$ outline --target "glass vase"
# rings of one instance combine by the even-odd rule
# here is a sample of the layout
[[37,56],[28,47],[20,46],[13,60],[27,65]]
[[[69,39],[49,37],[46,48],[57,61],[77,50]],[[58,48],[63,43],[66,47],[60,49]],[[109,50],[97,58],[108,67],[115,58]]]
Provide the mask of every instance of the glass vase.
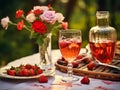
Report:
[[[52,69],[52,64],[53,66],[51,56],[51,38],[52,34],[50,32],[46,37],[45,39],[44,37],[44,43],[41,45],[39,45],[39,49],[40,59],[40,67],[46,72],[48,72]],[[49,71],[48,71],[48,70],[49,70]]]

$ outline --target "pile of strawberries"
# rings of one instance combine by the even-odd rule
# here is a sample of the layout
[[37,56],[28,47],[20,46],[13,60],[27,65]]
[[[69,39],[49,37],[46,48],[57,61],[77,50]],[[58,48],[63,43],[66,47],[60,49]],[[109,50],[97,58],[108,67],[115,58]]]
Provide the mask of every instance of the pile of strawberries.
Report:
[[[94,62],[94,60],[93,62],[90,58],[86,58],[81,61],[82,63],[82,61],[87,64],[88,71],[89,70],[95,70],[93,69],[97,66],[96,65]],[[79,66],[79,60],[80,60],[85,56],[80,55],[72,62],[73,68],[78,68]],[[62,57],[61,58],[57,60],[57,63],[61,65],[67,66],[68,65],[68,61],[66,60]]]
[[9,69],[7,69],[7,74],[13,76],[32,76],[40,74],[44,73],[43,72],[42,68],[41,70],[40,68],[40,66],[39,68],[36,64],[34,65],[27,64],[25,65],[21,65],[17,67],[11,66],[11,68]]
[[[66,60],[62,57],[61,58],[57,60],[57,63],[61,65],[67,66],[68,65],[68,61]],[[73,68],[77,68],[79,65],[79,64],[76,60],[80,59],[84,56],[80,55],[76,58],[77,59],[72,62]]]
[[[27,64],[25,65],[21,65],[17,67],[11,66],[11,68],[9,69],[7,69],[7,74],[13,76],[31,76],[41,74],[43,73],[43,70],[39,68],[41,67],[38,67],[36,64],[34,65]],[[46,76],[42,75],[38,78],[39,83],[47,83],[48,82],[48,78]],[[86,76],[85,76],[79,81],[83,84],[89,84],[90,82],[89,78]]]

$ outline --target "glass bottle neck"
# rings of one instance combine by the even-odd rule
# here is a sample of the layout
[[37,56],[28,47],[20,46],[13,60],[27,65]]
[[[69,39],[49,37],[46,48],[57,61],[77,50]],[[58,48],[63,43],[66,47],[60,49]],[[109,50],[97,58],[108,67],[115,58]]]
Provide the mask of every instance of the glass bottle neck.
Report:
[[108,18],[99,18],[101,19],[97,19],[97,25],[100,26],[108,26],[109,25],[109,21]]

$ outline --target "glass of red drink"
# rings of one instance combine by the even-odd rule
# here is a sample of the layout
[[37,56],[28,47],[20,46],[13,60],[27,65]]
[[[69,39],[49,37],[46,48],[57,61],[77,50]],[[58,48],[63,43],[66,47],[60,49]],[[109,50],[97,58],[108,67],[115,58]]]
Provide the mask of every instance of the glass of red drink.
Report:
[[82,42],[82,38],[81,31],[79,30],[67,29],[69,30],[60,30],[59,33],[59,39],[58,44],[59,42],[59,48],[62,55],[64,59],[68,61],[68,66],[67,64],[68,69],[67,70],[68,76],[67,77],[63,77],[62,79],[63,81],[72,82],[80,79],[77,78],[72,76],[73,73],[72,70],[73,65],[72,67],[72,62],[79,54],[81,47]]

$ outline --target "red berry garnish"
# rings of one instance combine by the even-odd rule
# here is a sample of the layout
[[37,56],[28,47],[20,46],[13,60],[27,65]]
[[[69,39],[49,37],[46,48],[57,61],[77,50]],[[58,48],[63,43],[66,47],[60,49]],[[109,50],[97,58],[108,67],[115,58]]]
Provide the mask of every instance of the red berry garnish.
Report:
[[47,83],[48,82],[48,78],[45,76],[43,75],[39,77],[39,82],[42,83]]
[[90,70],[93,70],[96,65],[93,61],[90,61],[88,65],[87,64],[87,68]]
[[87,77],[89,76],[84,76],[81,81],[82,84],[89,84],[90,82],[89,78]]

